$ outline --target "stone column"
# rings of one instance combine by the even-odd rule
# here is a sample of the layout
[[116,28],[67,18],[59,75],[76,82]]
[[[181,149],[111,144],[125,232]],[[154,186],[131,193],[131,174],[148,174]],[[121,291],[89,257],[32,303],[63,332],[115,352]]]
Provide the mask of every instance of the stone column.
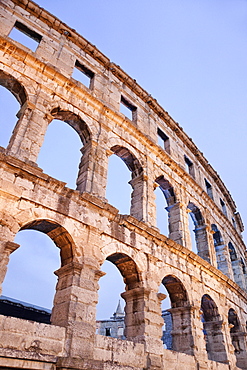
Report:
[[157,369],[158,364],[161,369],[161,357],[163,354],[163,344],[161,340],[162,334],[162,327],[164,323],[161,314],[160,306],[161,302],[166,296],[161,293],[156,294],[150,288],[139,287],[141,288],[135,288],[122,293],[122,296],[126,302],[125,311],[125,335],[126,339],[136,342],[144,343],[145,347],[145,351],[147,354],[147,369]]
[[82,154],[82,158],[79,167],[79,172],[77,180],[77,189],[81,192],[88,192],[94,195],[105,199],[106,188],[107,182],[107,170],[108,166],[107,155],[106,151],[102,148],[99,145],[96,141],[91,141],[84,145],[84,146],[81,150]]
[[[148,166],[145,170],[147,172],[147,176],[145,177],[146,187],[145,193],[146,201],[145,199],[146,215],[146,220],[145,220],[148,225],[152,227],[157,227],[156,203],[156,198],[155,189],[159,186],[156,182],[155,184],[155,180],[153,177],[153,168],[152,165],[150,169]],[[151,165],[147,161],[147,166]]]
[[8,261],[9,263],[10,254],[12,253],[20,247],[20,245],[16,243],[8,241],[7,242],[3,242],[3,249],[1,253],[0,264],[0,296],[2,293],[2,284],[4,280],[7,271]]
[[144,342],[145,334],[147,329],[146,324],[146,303],[148,299],[150,293],[150,289],[141,287],[143,288],[135,288],[127,291],[121,294],[122,298],[126,301],[125,312],[125,332],[124,334],[127,340],[134,340],[138,342]]
[[130,215],[134,217],[140,221],[146,221],[146,208],[145,206],[146,202],[146,198],[144,193],[145,185],[147,178],[142,174],[138,176],[129,181],[129,183],[132,187],[133,190],[131,196],[131,202]]
[[43,113],[37,109],[35,105],[29,101],[27,101],[20,110],[17,115],[19,119],[15,127],[9,144],[7,148],[7,152],[11,155],[18,157],[18,159],[31,161],[32,162],[36,162],[43,140],[46,128],[48,124],[45,118]]
[[192,249],[190,235],[189,231],[188,212],[190,212],[186,206],[186,205],[181,202],[178,202],[166,208],[168,212],[169,232],[169,238],[191,250]]
[[234,280],[242,289],[246,290],[245,278],[244,276],[242,267],[241,262],[238,258],[237,260],[231,262],[233,272]]
[[178,307],[176,308],[172,308],[168,310],[172,316],[173,327],[171,332],[172,336],[172,350],[180,352],[185,353],[189,355],[194,355],[194,339],[192,333],[191,317],[192,313],[192,307]]
[[204,328],[206,337],[206,348],[208,355],[209,360],[211,360],[223,363],[228,363],[227,353],[226,352],[224,338],[222,331],[222,326],[223,322],[221,321],[208,321],[203,323]]
[[52,324],[67,327],[66,350],[69,356],[74,357],[92,358],[94,347],[94,340],[96,328],[96,308],[97,300],[98,280],[100,276],[105,275],[100,271],[95,269],[93,261],[88,260],[82,264],[74,262],[64,266],[55,272],[59,279],[58,280],[51,319]]
[[230,278],[232,278],[230,271],[231,271],[231,263],[230,258],[228,245],[221,244],[216,246],[215,247],[217,262],[217,268]]

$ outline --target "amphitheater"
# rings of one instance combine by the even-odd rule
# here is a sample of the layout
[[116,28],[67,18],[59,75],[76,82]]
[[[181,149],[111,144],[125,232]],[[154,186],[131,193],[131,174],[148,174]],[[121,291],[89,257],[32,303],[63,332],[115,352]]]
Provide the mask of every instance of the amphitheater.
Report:
[[[117,65],[113,63],[93,45],[52,15],[30,0],[0,0],[0,32],[0,84],[11,92],[21,105],[8,146],[0,149],[0,214],[1,240],[0,279],[4,281],[10,255],[20,246],[13,241],[19,230],[31,229],[46,233],[61,251],[61,266],[55,273],[58,279],[50,325],[0,314],[0,369],[52,370],[57,369],[154,370],[206,369],[219,370],[247,369],[246,321],[247,281],[245,247],[241,235],[243,225],[233,199],[220,178],[185,132],[152,97]],[[44,173],[36,162],[48,125],[54,119],[62,120],[72,127],[80,137],[83,146],[76,191],[68,188],[66,184]],[[106,259],[119,269],[126,285],[122,296],[125,301],[125,340],[96,334],[96,307],[98,299],[99,280],[104,274],[100,268]],[[107,201],[105,193],[107,181],[108,159],[113,154],[122,159],[131,173],[131,207],[129,215],[123,215]],[[158,291],[161,284],[166,287],[171,301],[172,331],[172,350],[164,349],[161,339],[162,332],[161,303],[165,296]],[[166,200],[169,223],[169,236],[162,235],[156,225],[155,187],[160,187]],[[9,37],[13,28],[36,40],[37,48],[33,51]],[[198,254],[192,251],[188,217],[192,217]],[[75,68],[89,79],[88,87],[71,77]],[[122,104],[131,113],[129,118],[119,111]]]

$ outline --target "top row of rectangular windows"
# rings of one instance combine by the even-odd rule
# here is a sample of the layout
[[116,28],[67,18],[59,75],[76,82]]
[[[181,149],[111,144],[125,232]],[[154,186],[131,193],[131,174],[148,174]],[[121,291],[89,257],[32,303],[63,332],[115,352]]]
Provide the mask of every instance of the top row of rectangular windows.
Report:
[[[33,51],[35,51],[42,38],[42,36],[25,25],[18,21],[16,21],[14,26],[10,32],[9,37],[27,47]],[[75,63],[75,67],[73,70],[72,77],[87,87],[92,89],[92,84],[94,76],[94,73],[84,65],[83,66],[77,59]],[[124,114],[129,119],[134,122],[137,120],[137,108],[125,98],[126,97],[121,96],[120,107],[120,112]]]

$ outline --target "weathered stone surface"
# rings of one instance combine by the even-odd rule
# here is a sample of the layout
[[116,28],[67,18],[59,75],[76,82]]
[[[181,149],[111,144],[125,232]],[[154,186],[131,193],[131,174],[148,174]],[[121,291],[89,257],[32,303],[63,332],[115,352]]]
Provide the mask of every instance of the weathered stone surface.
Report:
[[[5,368],[52,369],[161,370],[199,369],[226,370],[247,369],[246,339],[247,299],[246,249],[241,236],[243,225],[230,194],[215,171],[180,127],[146,91],[88,41],[30,0],[1,0],[0,5],[0,84],[11,92],[21,105],[8,147],[0,149],[0,285],[4,280],[10,254],[19,246],[13,242],[17,231],[31,228],[47,234],[61,250],[61,268],[56,271],[58,279],[50,326],[17,318],[0,316],[0,366]],[[36,164],[38,154],[43,143],[47,127],[54,118],[65,121],[79,134],[83,145],[76,190],[69,189],[66,184],[47,175]],[[126,290],[123,294],[126,304],[125,330],[126,341],[96,335],[96,306],[98,298],[98,281],[104,275],[100,268],[106,258],[117,266],[126,283]],[[130,215],[122,215],[105,199],[109,155],[119,155],[131,172],[132,193]],[[161,282],[166,286],[172,305],[170,312],[173,320],[173,350],[164,350],[162,342],[161,297],[158,293]],[[162,236],[156,226],[156,209],[154,188],[161,187],[166,199],[170,235]],[[32,38],[36,31],[39,42],[35,52],[7,36],[14,26],[25,31]],[[88,87],[70,77],[78,64],[90,79]],[[188,216],[193,218],[198,255],[192,252]],[[121,101],[132,111],[132,120],[120,113]],[[234,311],[238,319],[232,324],[229,320],[230,309]],[[158,135],[163,141],[163,146],[158,146]]]

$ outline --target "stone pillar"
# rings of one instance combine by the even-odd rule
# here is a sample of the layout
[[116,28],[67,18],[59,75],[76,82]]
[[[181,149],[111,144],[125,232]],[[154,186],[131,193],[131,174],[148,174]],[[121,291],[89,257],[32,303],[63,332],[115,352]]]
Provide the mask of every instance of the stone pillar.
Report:
[[186,205],[180,202],[178,202],[166,208],[168,212],[169,232],[169,238],[191,250],[192,249],[190,235],[189,231],[188,212],[190,212],[186,206]]
[[123,293],[122,296],[126,302],[125,311],[125,335],[126,339],[136,342],[144,343],[147,355],[148,369],[156,369],[153,365],[159,363],[161,367],[161,357],[163,353],[163,345],[161,340],[162,334],[162,329],[164,322],[161,316],[160,303],[165,297],[165,295],[161,293],[156,294],[151,289],[142,287],[132,289]]
[[146,323],[146,303],[148,299],[150,293],[150,289],[145,288],[136,288],[126,291],[121,294],[122,298],[126,301],[125,312],[125,332],[124,334],[127,340],[134,340],[138,342],[143,342],[147,328]]
[[227,245],[221,244],[216,246],[215,247],[217,262],[217,268],[227,276],[230,278],[232,278],[230,271],[231,271],[231,263],[229,253],[229,249]]
[[222,326],[223,322],[221,320],[219,321],[208,321],[203,323],[204,330],[205,332],[206,344],[206,348],[208,355],[208,359],[211,360],[223,363],[228,363],[227,354],[226,352],[224,339],[222,331]]
[[[157,226],[156,202],[156,198],[155,189],[159,186],[158,184],[154,182],[153,173],[153,168],[147,168],[144,170],[148,172],[148,176],[145,177],[146,185],[145,197],[146,197],[145,205],[146,209],[146,223],[150,226],[156,228]],[[149,163],[147,163],[148,167]]]
[[8,241],[9,242],[3,242],[4,247],[1,253],[0,264],[0,296],[2,293],[2,284],[4,280],[7,271],[7,267],[9,260],[11,252],[12,253],[20,247],[20,245],[16,243]]
[[18,157],[18,159],[31,161],[32,162],[36,162],[43,140],[44,135],[46,128],[48,124],[47,120],[44,118],[44,114],[36,108],[36,106],[29,101],[27,101],[20,110],[17,115],[19,119],[15,127],[9,144],[7,148],[7,152],[11,155]]
[[97,300],[98,280],[100,276],[105,275],[101,271],[95,270],[94,261],[87,260],[82,264],[74,262],[64,266],[55,272],[59,279],[57,284],[56,293],[54,300],[54,307],[52,311],[51,322],[55,325],[64,326],[67,328],[66,347],[65,349],[69,356],[87,358],[93,356],[95,331],[96,329],[96,308]]
[[146,202],[146,198],[144,192],[146,180],[145,176],[142,174],[138,176],[129,181],[129,184],[132,186],[133,190],[131,196],[131,202],[130,215],[134,217],[140,221],[146,221],[147,217],[146,216],[146,208],[145,206]]
[[88,192],[94,195],[105,199],[106,188],[107,182],[107,167],[108,169],[107,156],[106,151],[102,149],[96,141],[91,141],[84,145],[84,146],[81,150],[82,154],[82,158],[79,167],[79,172],[77,180],[77,189],[81,192]]
[[195,236],[198,254],[199,256],[208,262],[211,263],[211,259],[209,247],[208,229],[209,228],[205,225],[201,226],[197,226],[194,231],[195,232]]
[[161,302],[166,296],[162,293],[155,294],[152,289],[141,287],[129,290],[121,294],[126,302],[125,311],[125,335],[126,339],[136,342],[144,343],[145,347],[145,351],[147,354],[147,369],[161,369],[161,357],[163,354],[163,344],[161,340],[162,334],[162,329],[164,322],[161,316],[161,311],[160,306]]
[[185,353],[189,355],[194,355],[194,339],[192,333],[191,317],[192,313],[192,307],[178,307],[174,308],[168,309],[172,316],[173,327],[171,332],[172,336],[172,350],[180,352]]

